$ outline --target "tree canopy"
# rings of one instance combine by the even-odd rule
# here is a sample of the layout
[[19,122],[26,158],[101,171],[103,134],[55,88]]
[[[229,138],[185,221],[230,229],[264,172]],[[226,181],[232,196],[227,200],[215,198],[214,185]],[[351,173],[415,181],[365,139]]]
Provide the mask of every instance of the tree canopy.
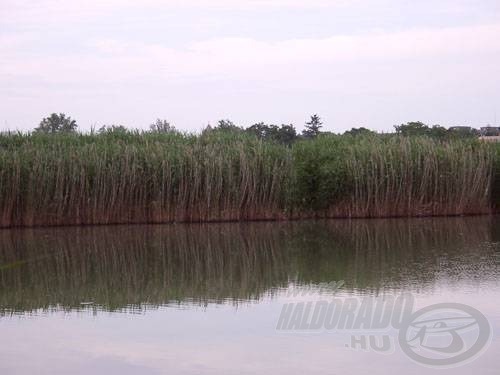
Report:
[[295,141],[297,137],[297,133],[295,127],[291,124],[287,125],[283,124],[281,126],[273,125],[274,124],[267,125],[262,122],[253,125],[246,129],[245,131],[256,136],[261,139],[275,141],[286,145],[290,145]]
[[303,136],[307,138],[313,138],[317,136],[321,133],[320,129],[322,128],[322,123],[320,117],[316,114],[314,114],[311,118],[309,122],[306,122],[305,128],[302,133]]
[[150,131],[156,133],[166,133],[175,132],[177,131],[174,126],[170,124],[167,120],[161,119],[157,119],[154,123],[150,125]]
[[63,113],[55,114],[57,113],[53,113],[48,117],[43,119],[35,130],[35,132],[46,133],[54,133],[71,132],[75,132],[78,127],[76,121],[67,116]]

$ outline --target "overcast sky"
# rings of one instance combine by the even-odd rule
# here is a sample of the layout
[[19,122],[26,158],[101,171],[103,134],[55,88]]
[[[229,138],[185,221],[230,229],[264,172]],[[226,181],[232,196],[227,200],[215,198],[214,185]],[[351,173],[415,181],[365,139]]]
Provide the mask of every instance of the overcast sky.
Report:
[[130,127],[145,128],[157,118],[166,118],[182,130],[196,130],[225,117],[244,127],[261,121],[271,123],[294,123],[300,129],[310,114],[317,113],[323,118],[326,129],[338,132],[359,126],[388,131],[396,124],[418,119],[430,124],[483,126],[500,120],[500,0],[135,0],[0,0],[0,129],[31,129],[52,112],[63,112],[76,119],[81,128],[89,129],[91,125],[120,124]]

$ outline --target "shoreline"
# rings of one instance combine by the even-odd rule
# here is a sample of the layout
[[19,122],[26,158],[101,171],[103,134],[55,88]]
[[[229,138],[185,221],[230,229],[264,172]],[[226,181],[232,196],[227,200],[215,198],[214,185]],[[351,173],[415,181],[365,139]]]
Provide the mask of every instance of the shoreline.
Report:
[[224,224],[276,223],[323,221],[345,221],[372,220],[417,219],[461,218],[480,217],[494,217],[500,215],[500,210],[492,210],[488,213],[451,214],[443,215],[438,214],[432,215],[405,216],[401,215],[377,216],[361,217],[363,216],[353,216],[349,217],[343,216],[330,216],[328,217],[314,216],[295,218],[265,218],[234,220],[220,220],[198,221],[194,220],[158,221],[140,221],[100,223],[58,224],[19,225],[0,227],[0,231],[4,230],[19,229],[60,228],[81,228],[125,226],[152,226],[175,225],[179,224],[186,225]]

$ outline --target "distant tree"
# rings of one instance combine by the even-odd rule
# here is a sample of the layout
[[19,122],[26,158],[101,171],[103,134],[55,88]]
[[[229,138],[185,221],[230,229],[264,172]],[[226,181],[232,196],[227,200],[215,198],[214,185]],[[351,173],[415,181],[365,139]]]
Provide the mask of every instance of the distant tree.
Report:
[[282,124],[277,133],[277,138],[278,142],[279,142],[286,145],[290,145],[297,140],[297,133],[295,127],[291,124],[285,125],[287,124]]
[[71,119],[71,117],[67,117],[64,113],[55,114],[57,113],[53,113],[48,117],[43,119],[35,130],[35,132],[42,133],[66,133],[75,132],[77,128],[76,121]]
[[262,122],[253,125],[246,129],[245,132],[252,134],[261,139],[265,139],[269,137],[270,133],[272,132],[271,127],[277,127],[274,125],[267,125]]
[[125,127],[126,126],[121,125],[103,125],[98,131],[99,134],[114,133],[126,133],[130,131]]
[[174,126],[170,124],[167,120],[157,119],[154,123],[150,125],[150,131],[156,133],[170,133],[175,132],[177,131]]
[[405,136],[416,136],[429,135],[429,127],[423,123],[419,121],[415,121],[417,122],[407,122],[409,123],[398,125],[400,126],[395,126],[396,133]]
[[219,120],[215,129],[227,131],[241,131],[242,129],[234,124],[233,122],[227,119],[223,119],[225,120]]
[[307,138],[313,138],[319,135],[320,134],[320,130],[322,127],[322,123],[320,117],[316,114],[312,116],[311,117],[310,121],[306,123],[305,128],[305,130],[303,130],[302,135]]
[[480,132],[476,129],[466,126],[454,126],[447,129],[440,125],[434,125],[430,127],[421,122],[409,122],[406,124],[402,124],[398,126],[395,126],[396,133],[405,136],[426,136],[441,140],[463,138],[470,138],[479,136]]
[[267,125],[262,122],[253,125],[246,129],[245,132],[253,134],[259,138],[265,140],[270,140],[278,142],[283,144],[288,145],[292,144],[297,138],[297,134],[295,129],[293,125],[286,125],[282,124],[281,126],[273,125]]
[[437,139],[445,139],[447,136],[447,129],[442,126],[438,125],[433,125],[428,131],[429,136],[430,136]]
[[462,139],[478,137],[480,134],[479,130],[466,126],[457,126],[453,127],[450,127],[447,132],[447,138],[456,139]]
[[364,127],[359,127],[361,128],[352,128],[351,130],[344,132],[344,135],[349,135],[353,136],[364,135],[376,134],[375,132]]

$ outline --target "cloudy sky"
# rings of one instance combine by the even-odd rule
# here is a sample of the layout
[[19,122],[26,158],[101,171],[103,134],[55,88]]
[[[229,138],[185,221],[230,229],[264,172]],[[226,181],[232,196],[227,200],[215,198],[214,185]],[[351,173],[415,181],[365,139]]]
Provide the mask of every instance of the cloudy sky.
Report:
[[483,126],[500,120],[500,0],[147,0],[0,0],[0,130],[34,128],[43,117],[53,112],[65,112],[77,120],[81,128],[88,129],[93,125],[120,124],[130,127],[145,128],[156,118],[166,118],[182,130],[197,130],[224,117],[245,126],[262,121],[273,123],[294,123],[300,128],[310,114],[317,113],[324,119],[326,129],[338,132],[359,126],[388,131],[396,124],[419,119],[430,124]]

